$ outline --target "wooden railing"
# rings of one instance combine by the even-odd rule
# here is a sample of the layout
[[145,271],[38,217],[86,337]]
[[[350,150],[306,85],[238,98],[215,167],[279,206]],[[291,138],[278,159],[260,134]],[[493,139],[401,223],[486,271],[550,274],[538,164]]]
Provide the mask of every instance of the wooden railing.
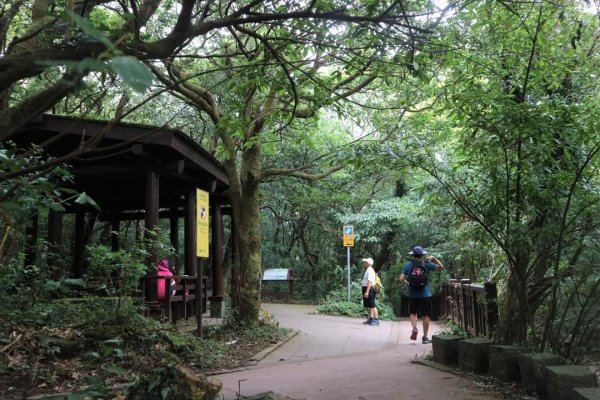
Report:
[[[142,287],[143,298],[147,299],[145,281],[150,280],[156,280],[158,285],[161,281],[165,281],[165,299],[162,301],[150,301],[146,300],[146,305],[150,312],[157,311],[169,321],[175,323],[180,320],[186,320],[195,316],[200,329],[201,320],[198,316],[198,309],[202,309],[202,313],[206,312],[207,306],[207,295],[206,290],[207,276],[202,276],[202,288],[199,288],[197,276],[184,275],[182,276],[176,275],[174,276],[151,276],[143,278]],[[175,280],[175,285],[170,285],[171,278]]]
[[451,280],[446,284],[442,286],[441,312],[442,316],[452,320],[461,328],[476,337],[484,337],[491,338],[497,324],[498,318],[497,293],[495,282],[487,282],[483,285],[479,285],[471,284],[467,278],[460,281]]

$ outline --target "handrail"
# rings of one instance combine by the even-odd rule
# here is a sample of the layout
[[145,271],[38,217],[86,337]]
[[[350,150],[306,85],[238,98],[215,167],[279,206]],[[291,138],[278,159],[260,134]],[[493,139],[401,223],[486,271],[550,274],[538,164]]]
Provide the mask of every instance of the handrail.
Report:
[[453,321],[462,329],[468,332],[475,337],[485,337],[492,338],[498,321],[498,313],[496,284],[493,282],[487,282],[482,285],[475,284],[471,284],[469,279],[464,279],[459,282],[458,280],[451,280],[442,286],[441,315]]

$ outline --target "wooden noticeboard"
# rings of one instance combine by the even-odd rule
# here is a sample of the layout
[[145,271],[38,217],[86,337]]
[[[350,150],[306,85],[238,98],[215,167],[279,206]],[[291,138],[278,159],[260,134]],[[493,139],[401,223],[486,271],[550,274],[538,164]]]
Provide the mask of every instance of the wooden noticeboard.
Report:
[[287,296],[288,301],[292,301],[294,297],[294,288],[293,284],[294,280],[293,275],[293,269],[277,268],[279,269],[268,269],[263,272],[263,281],[288,281],[288,292],[286,293],[278,290],[272,291],[262,289],[262,297],[271,297],[281,298]]

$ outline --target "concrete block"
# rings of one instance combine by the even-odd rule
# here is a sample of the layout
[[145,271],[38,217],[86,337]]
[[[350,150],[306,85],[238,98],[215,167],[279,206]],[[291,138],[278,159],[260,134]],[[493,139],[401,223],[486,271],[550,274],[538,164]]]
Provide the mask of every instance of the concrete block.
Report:
[[546,366],[555,366],[564,365],[568,362],[561,356],[549,353],[527,353],[519,355],[519,367],[521,375],[521,384],[524,390],[529,393],[532,394],[536,393],[545,397],[546,391],[546,387],[542,371],[542,368]]
[[477,374],[487,374],[489,367],[489,350],[490,346],[494,345],[495,341],[479,338],[475,338],[473,339],[467,339],[458,342],[458,359],[459,367],[462,369],[473,372]]
[[554,400],[569,400],[574,394],[573,388],[594,388],[598,386],[597,377],[588,367],[573,365],[567,365],[563,366],[549,366],[543,367],[543,373],[546,384],[546,392],[549,399]]
[[518,360],[519,354],[528,353],[528,349],[522,347],[502,345],[492,345],[489,349],[489,374],[494,377],[504,382],[508,382],[520,380],[521,377]]
[[458,365],[458,345],[459,341],[465,339],[461,336],[455,335],[432,335],[433,361],[446,365]]
[[572,400],[600,400],[600,388],[574,388],[572,394],[573,395]]

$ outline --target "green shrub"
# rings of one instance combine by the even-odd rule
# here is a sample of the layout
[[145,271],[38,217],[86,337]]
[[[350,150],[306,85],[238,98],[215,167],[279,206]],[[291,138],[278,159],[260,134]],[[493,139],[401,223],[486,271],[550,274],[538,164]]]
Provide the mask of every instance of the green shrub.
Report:
[[147,268],[143,261],[147,258],[148,254],[141,246],[134,246],[127,250],[112,251],[109,247],[102,245],[88,246],[90,257],[90,262],[86,272],[85,278],[88,286],[100,294],[112,296],[123,296],[134,295],[138,291],[140,279],[146,274]]
[[[348,303],[348,298],[347,287],[338,288],[334,290],[327,295],[326,299],[321,302],[316,309],[317,314],[355,317],[363,317],[367,315],[368,311],[362,304],[362,288],[354,282],[351,286],[351,301]],[[396,317],[391,306],[383,301],[378,300],[376,303],[379,314],[379,318],[385,320],[391,320]]]
[[192,360],[197,367],[202,368],[214,367],[225,354],[227,349],[224,343],[209,339],[202,339],[190,333],[179,332],[175,330],[164,330],[160,333],[166,341],[171,345],[170,351],[174,353],[182,359],[187,360]]
[[443,331],[439,332],[439,334],[444,335],[452,335],[461,336],[468,339],[472,337],[471,333],[465,330],[459,326],[456,322],[451,319],[448,319],[445,323],[445,328]]

